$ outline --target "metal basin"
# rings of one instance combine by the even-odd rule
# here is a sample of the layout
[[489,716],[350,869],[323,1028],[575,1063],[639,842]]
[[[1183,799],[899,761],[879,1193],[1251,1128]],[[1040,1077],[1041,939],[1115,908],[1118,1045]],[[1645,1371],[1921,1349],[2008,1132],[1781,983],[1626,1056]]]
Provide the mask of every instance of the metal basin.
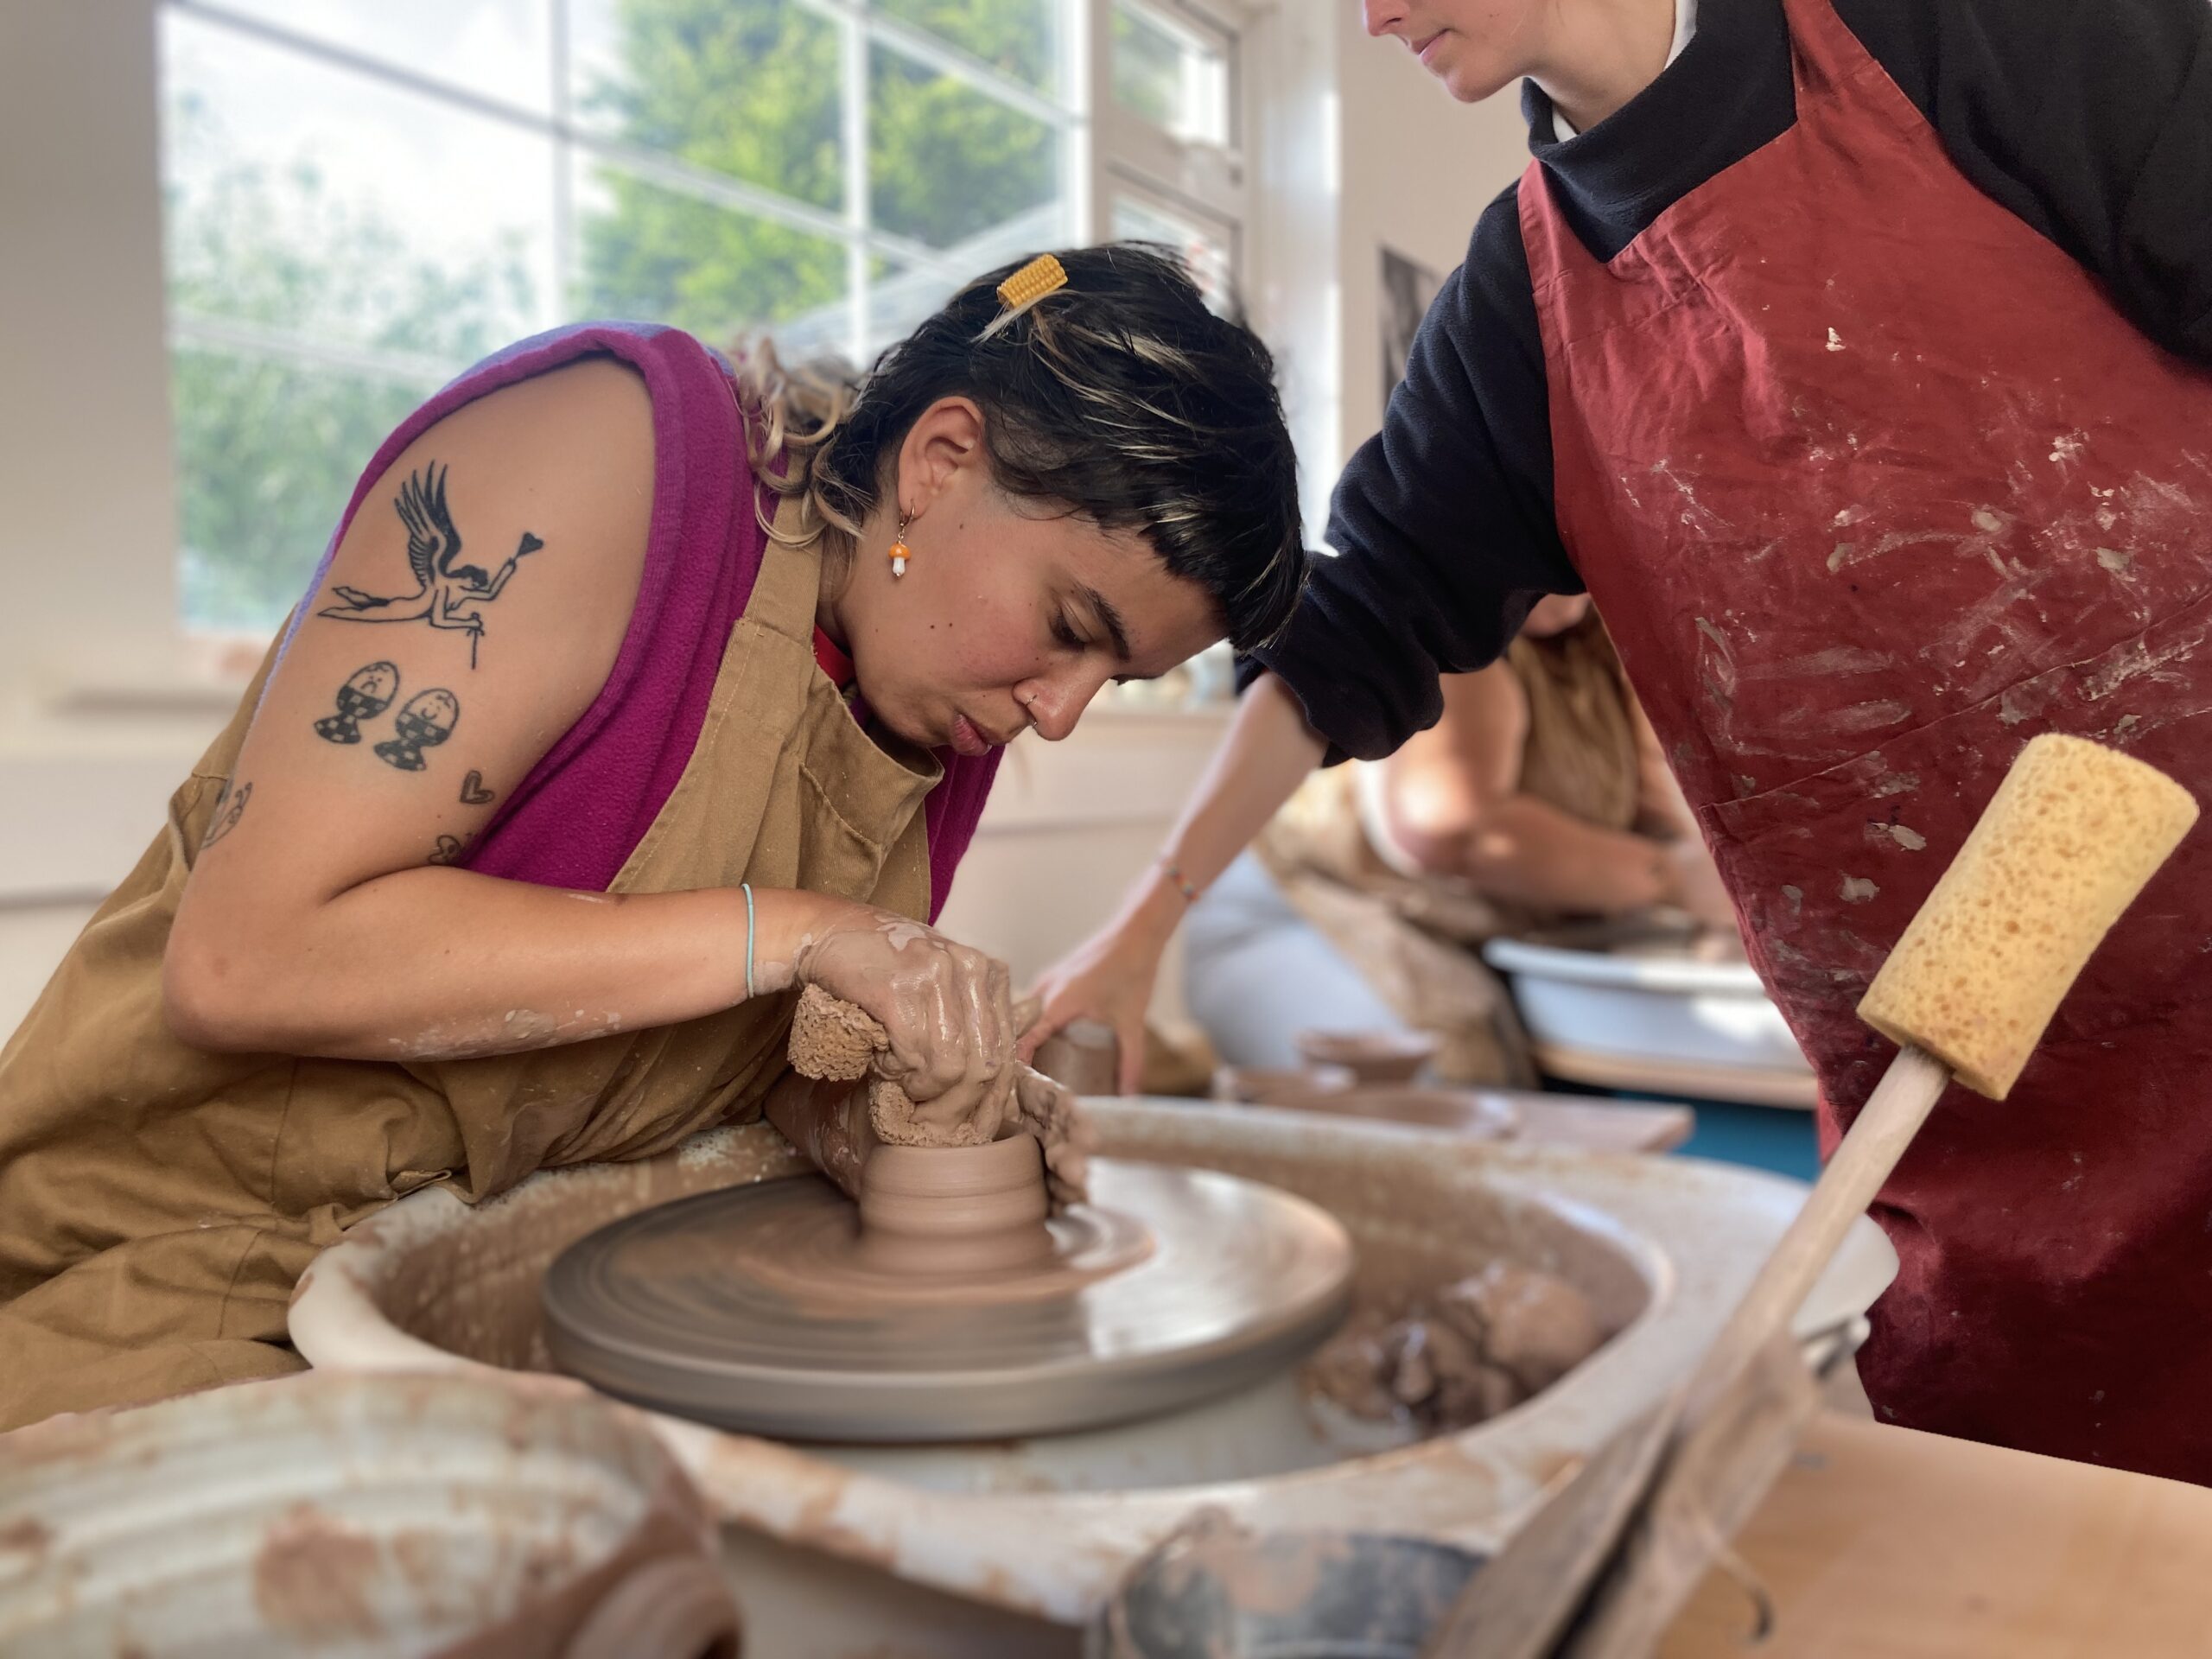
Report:
[[737,1652],[737,1611],[715,1565],[715,1529],[699,1496],[639,1417],[569,1382],[458,1376],[365,1379],[316,1373],[216,1390],[132,1410],[60,1416],[0,1438],[0,1651],[13,1656],[158,1654],[163,1659],[276,1659],[302,1653],[351,1659],[402,1654],[493,1659],[728,1659]]

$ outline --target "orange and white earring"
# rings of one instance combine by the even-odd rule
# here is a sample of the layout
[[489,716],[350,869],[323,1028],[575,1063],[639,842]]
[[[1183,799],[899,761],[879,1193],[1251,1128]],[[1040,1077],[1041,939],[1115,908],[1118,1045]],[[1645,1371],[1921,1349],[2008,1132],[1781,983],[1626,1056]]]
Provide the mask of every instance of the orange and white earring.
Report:
[[900,516],[898,529],[888,551],[893,578],[904,577],[911,551],[904,538],[910,519],[903,512]]

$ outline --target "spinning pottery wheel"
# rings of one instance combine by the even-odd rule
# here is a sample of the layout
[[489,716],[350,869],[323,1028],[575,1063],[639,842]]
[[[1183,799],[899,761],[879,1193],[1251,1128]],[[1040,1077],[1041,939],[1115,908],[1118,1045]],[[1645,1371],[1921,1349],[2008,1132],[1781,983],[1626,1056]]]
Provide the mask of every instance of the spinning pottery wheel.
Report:
[[[1208,1171],[1108,1160],[1091,1168],[1090,1202],[1047,1223],[1036,1142],[1020,1135],[982,1148],[879,1150],[857,1208],[823,1179],[802,1178],[704,1193],[628,1217],[582,1239],[556,1260],[543,1284],[548,1341],[556,1363],[612,1395],[722,1427],[794,1439],[906,1443],[1068,1432],[1167,1411],[1262,1378],[1301,1357],[1333,1329],[1348,1305],[1353,1251],[1341,1224],[1316,1205],[1258,1183]],[[998,1206],[982,1230],[974,1230],[975,1208],[946,1204],[942,1177],[956,1159],[967,1192]]]

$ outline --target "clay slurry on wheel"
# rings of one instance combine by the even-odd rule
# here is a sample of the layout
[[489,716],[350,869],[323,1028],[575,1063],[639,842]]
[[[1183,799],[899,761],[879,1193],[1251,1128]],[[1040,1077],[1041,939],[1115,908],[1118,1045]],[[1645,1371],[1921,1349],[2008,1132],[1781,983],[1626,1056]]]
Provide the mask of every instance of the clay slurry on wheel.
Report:
[[891,1442],[991,1438],[1070,1431],[1167,1411],[1263,1378],[1301,1359],[1339,1323],[1349,1300],[1353,1249],[1342,1225],[1317,1206],[1274,1188],[1217,1173],[1106,1160],[1093,1168],[1093,1201],[1048,1224],[1049,1248],[1041,1256],[957,1272],[917,1276],[863,1250],[857,1211],[823,1179],[805,1177],[702,1194],[624,1218],[580,1240],[556,1261],[543,1286],[549,1343],[555,1363],[611,1394],[721,1427],[791,1438]]

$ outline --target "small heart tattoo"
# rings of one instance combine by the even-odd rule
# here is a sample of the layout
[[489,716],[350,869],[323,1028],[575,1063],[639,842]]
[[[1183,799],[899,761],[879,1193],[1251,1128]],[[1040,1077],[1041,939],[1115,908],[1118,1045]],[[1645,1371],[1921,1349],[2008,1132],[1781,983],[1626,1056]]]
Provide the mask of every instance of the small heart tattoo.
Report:
[[460,799],[462,804],[479,805],[488,804],[496,798],[495,792],[483,787],[481,770],[473,769],[468,772],[461,786]]

